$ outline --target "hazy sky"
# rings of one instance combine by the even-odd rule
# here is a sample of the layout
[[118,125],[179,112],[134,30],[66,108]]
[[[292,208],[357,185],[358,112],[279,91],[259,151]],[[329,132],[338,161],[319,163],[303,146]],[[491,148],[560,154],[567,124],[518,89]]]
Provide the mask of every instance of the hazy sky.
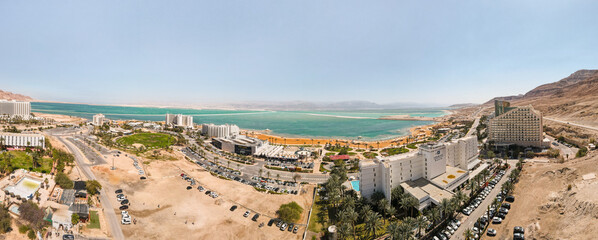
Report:
[[140,104],[167,104],[251,101],[328,101],[363,100],[385,103],[406,101],[445,104],[486,101],[495,96],[524,93],[537,85],[558,80],[579,69],[598,68],[598,1],[448,1],[283,1],[279,0],[265,1],[44,1],[32,3],[28,1],[0,1],[0,88],[46,100],[94,103]]

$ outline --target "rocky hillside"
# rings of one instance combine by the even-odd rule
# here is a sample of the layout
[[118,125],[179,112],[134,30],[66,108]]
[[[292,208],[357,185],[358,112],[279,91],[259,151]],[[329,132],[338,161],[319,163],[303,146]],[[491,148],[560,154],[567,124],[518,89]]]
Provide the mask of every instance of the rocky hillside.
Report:
[[0,99],[9,100],[28,101],[33,101],[34,99],[28,96],[23,95],[5,91],[0,90]]
[[539,86],[523,95],[503,97],[493,99],[484,105],[491,105],[495,99],[501,99],[511,101],[512,105],[526,105],[530,104],[542,112],[547,117],[552,117],[560,119],[589,125],[598,126],[598,70],[580,70],[559,81]]

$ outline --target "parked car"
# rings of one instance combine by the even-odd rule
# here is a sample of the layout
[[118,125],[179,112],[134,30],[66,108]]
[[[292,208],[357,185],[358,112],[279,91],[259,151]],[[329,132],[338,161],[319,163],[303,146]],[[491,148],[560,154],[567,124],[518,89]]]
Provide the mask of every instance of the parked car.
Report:
[[495,224],[500,224],[502,222],[502,218],[498,217],[494,217],[492,220],[492,223]]
[[502,206],[502,208],[510,209],[511,207],[510,203],[503,203]]
[[510,202],[514,202],[515,201],[515,197],[513,196],[507,196],[505,199],[505,201]]
[[115,191],[116,194],[120,194],[124,191],[122,189],[118,189]]
[[287,230],[286,229],[288,225],[285,223],[284,222],[280,228],[281,231]]
[[258,213],[256,213],[252,218],[253,221],[257,221],[258,217],[259,219],[260,214]]
[[513,239],[516,240],[524,240],[525,238],[524,239],[524,234],[520,233],[514,233],[513,235]]
[[250,211],[246,211],[243,216],[244,217],[248,217],[250,215]]
[[120,202],[122,204],[120,205],[125,205],[129,204],[129,200],[126,199]]
[[124,210],[128,209],[128,206],[127,205],[123,205],[119,207],[119,210]]
[[496,236],[497,231],[495,229],[489,228],[487,231],[487,235],[490,236]]
[[298,231],[298,226],[295,226],[293,230],[293,233],[297,233]]
[[131,220],[126,218],[124,218],[121,220],[121,224],[126,225],[127,225],[131,224]]
[[233,205],[230,209],[230,211],[233,211],[237,209],[237,205]]
[[70,234],[66,234],[64,235],[63,235],[62,239],[65,240],[72,240],[76,239],[74,237],[74,235]]
[[517,226],[515,227],[514,228],[514,233],[520,233],[524,234],[525,231],[523,227]]

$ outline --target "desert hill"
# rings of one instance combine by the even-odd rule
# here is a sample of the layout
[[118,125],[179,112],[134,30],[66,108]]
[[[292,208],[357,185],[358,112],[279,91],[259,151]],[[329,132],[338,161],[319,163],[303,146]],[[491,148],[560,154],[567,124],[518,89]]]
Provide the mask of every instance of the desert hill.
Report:
[[9,100],[28,101],[33,101],[34,99],[28,96],[23,95],[5,91],[0,90],[0,99]]
[[511,101],[512,105],[526,105],[531,104],[535,108],[539,110],[547,117],[552,117],[567,121],[570,121],[594,126],[598,126],[598,70],[580,70],[559,81],[539,86],[523,95],[500,97],[495,98],[483,105],[490,106],[495,99]]

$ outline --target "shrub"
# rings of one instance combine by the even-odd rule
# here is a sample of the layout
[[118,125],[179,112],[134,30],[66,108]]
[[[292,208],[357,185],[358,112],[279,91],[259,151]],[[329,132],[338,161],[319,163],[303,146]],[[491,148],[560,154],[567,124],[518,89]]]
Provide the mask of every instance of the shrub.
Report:
[[19,233],[23,234],[27,233],[30,229],[27,225],[22,225],[20,226],[19,227]]
[[30,229],[27,233],[27,237],[30,239],[32,239],[32,240],[36,238],[36,235],[34,231],[32,230],[34,229]]
[[72,189],[74,185],[72,180],[69,179],[67,175],[61,172],[60,172],[56,174],[55,181],[61,188],[66,189]]
[[11,229],[11,217],[9,213],[7,208],[4,207],[0,207],[0,233],[5,233],[10,231]]
[[99,192],[102,188],[101,184],[98,181],[94,180],[88,180],[86,183],[86,188],[87,192],[91,195],[95,195],[95,194],[99,193]]
[[277,216],[278,214],[279,218],[286,222],[295,222],[299,220],[304,209],[300,206],[294,201],[289,203],[281,205],[278,211],[277,212]]
[[71,220],[73,225],[75,225],[79,222],[79,218],[80,218],[78,214],[75,213],[71,215]]

